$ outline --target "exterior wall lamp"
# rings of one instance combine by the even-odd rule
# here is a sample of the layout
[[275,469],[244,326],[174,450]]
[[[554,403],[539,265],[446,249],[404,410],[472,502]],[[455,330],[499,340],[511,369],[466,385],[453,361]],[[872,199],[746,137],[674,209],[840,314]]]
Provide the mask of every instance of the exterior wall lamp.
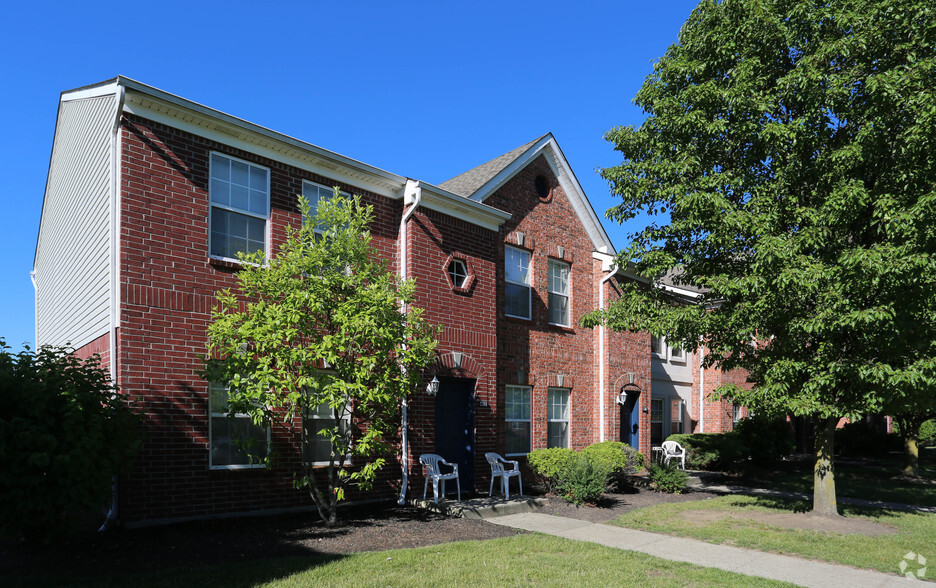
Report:
[[439,385],[440,383],[435,374],[433,378],[427,385],[426,390],[427,395],[432,396],[436,396],[439,390]]

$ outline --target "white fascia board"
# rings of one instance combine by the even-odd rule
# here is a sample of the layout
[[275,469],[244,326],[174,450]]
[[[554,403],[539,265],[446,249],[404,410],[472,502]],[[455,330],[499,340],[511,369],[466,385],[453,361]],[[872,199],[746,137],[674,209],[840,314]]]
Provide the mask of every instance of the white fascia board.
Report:
[[432,185],[420,182],[422,189],[422,197],[421,206],[471,223],[496,232],[511,216],[510,214],[495,208],[473,200],[462,197]]
[[276,161],[341,181],[392,199],[402,199],[406,178],[338,154],[286,135],[124,77],[119,77],[116,82],[125,86],[127,93],[124,111],[224,144],[239,148]]
[[684,298],[694,300],[698,300],[702,298],[702,293],[696,291],[690,290],[667,284],[656,282],[654,287],[660,288],[671,294]]
[[117,93],[120,82],[119,77],[99,83],[62,92],[60,98],[60,102],[66,102],[100,97]]
[[652,281],[647,277],[637,273],[633,262],[628,262],[626,268],[619,268],[614,265],[615,256],[610,254],[598,251],[592,251],[592,258],[601,262],[601,271],[606,272],[615,271],[616,276],[648,284]]
[[541,154],[545,154],[547,162],[556,176],[591,240],[596,251],[613,255],[615,251],[614,247],[564,155],[552,134],[548,133],[535,143],[524,153],[484,185],[471,196],[472,199],[482,202],[494,193],[529,163]]

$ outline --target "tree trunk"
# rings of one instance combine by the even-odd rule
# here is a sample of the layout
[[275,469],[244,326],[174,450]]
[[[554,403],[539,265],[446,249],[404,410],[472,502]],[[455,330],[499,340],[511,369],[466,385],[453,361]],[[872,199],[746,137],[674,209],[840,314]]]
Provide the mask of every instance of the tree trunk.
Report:
[[904,462],[903,475],[911,477],[919,477],[919,456],[918,435],[914,435],[909,430],[904,436]]
[[815,438],[814,492],[812,513],[819,516],[836,517],[840,516],[837,506],[833,466],[834,460],[834,434],[839,418],[827,418],[819,420],[816,424]]

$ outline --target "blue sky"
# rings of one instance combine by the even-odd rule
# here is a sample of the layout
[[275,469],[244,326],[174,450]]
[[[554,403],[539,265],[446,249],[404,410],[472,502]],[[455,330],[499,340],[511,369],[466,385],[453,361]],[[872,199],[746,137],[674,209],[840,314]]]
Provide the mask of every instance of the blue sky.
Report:
[[[5,181],[0,229],[10,250],[0,277],[0,334],[14,350],[34,342],[34,294],[30,276],[60,92],[122,75],[398,174],[437,184],[548,132],[553,133],[599,216],[615,202],[595,170],[621,161],[602,134],[616,125],[639,124],[645,117],[631,102],[653,64],[673,42],[696,2],[554,1],[526,2],[181,2],[137,3],[95,2],[67,3],[38,1],[12,3],[4,9],[5,31],[0,38],[4,83],[0,98],[4,138],[0,145]],[[605,220],[605,227],[618,249],[624,247],[637,224],[622,227]]]

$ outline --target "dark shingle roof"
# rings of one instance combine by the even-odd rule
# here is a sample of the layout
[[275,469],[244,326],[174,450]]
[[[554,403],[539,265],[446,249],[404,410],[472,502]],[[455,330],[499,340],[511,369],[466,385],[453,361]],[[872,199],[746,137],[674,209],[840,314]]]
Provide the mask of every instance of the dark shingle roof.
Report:
[[512,163],[542,137],[540,137],[513,150],[444,182],[438,186],[461,197],[469,198],[483,186]]

